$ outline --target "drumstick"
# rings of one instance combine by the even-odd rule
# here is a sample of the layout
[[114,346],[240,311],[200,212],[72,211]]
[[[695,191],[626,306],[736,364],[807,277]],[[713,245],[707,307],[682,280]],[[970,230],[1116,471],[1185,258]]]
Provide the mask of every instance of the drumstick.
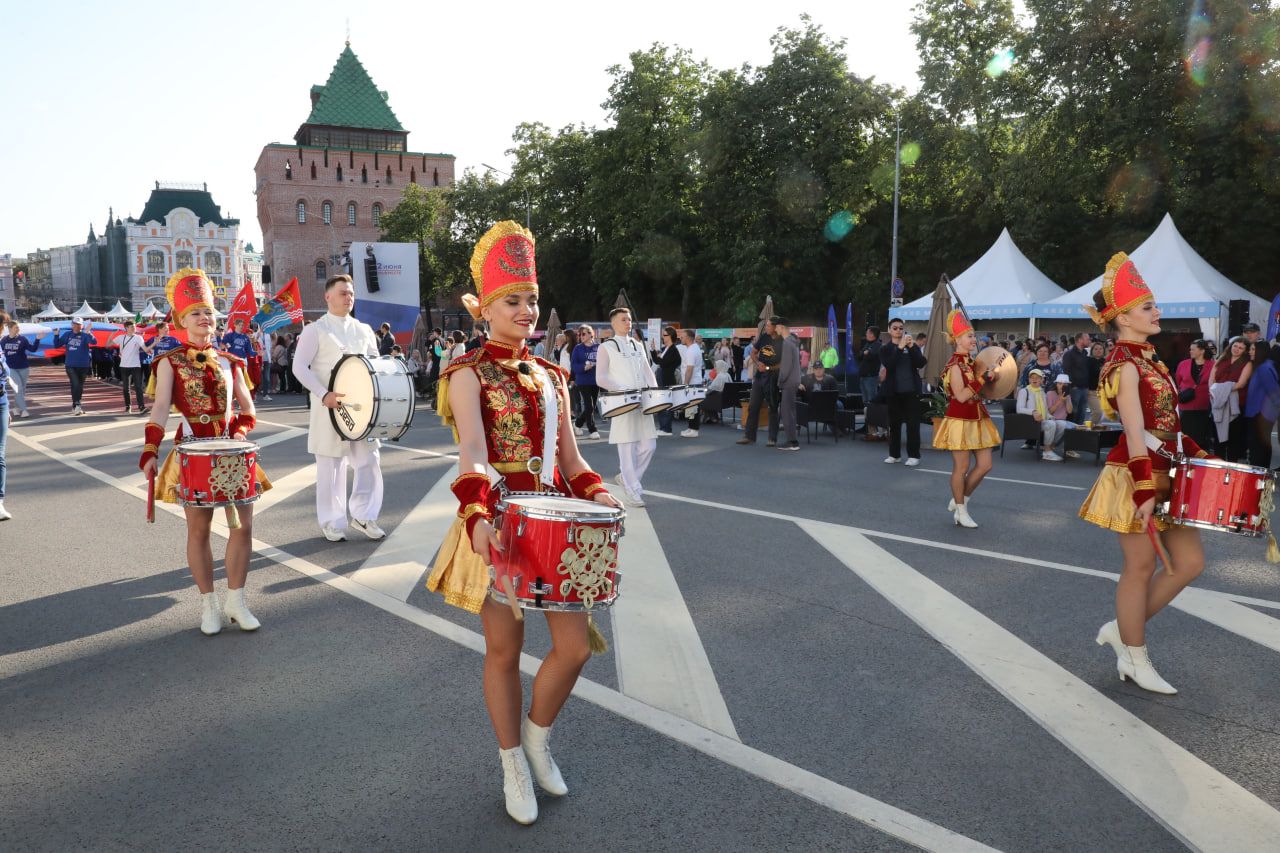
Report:
[[354,403],[340,403],[339,406],[350,409],[354,411],[362,411],[362,404]]
[[510,574],[503,574],[501,578],[501,583],[514,617],[518,621],[523,621],[523,612],[517,601],[515,592],[512,580]]
[[148,486],[146,512],[146,519],[147,523],[155,523],[155,474],[151,473],[148,477]]
[[1159,559],[1168,575],[1173,575],[1172,560],[1159,535],[1155,526],[1153,519],[1148,519],[1147,530],[1151,541]]

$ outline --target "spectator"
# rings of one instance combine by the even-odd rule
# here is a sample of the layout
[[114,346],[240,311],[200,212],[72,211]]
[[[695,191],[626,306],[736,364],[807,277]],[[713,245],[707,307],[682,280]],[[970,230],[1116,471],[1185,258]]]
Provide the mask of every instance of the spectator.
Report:
[[577,435],[595,439],[601,438],[595,423],[595,414],[598,398],[598,388],[596,384],[595,371],[598,345],[595,341],[595,331],[591,326],[584,324],[578,328],[578,343],[573,350],[571,357],[572,373],[581,410],[575,422]]
[[1247,423],[1248,461],[1252,465],[1270,469],[1272,460],[1272,433],[1280,406],[1280,375],[1277,371],[1277,363],[1280,359],[1280,343],[1272,344],[1262,340],[1252,343],[1253,357],[1251,363],[1253,371],[1248,390],[1247,403],[1243,415]]
[[729,339],[726,338],[719,341],[713,351],[713,361],[722,361],[728,364],[732,363],[733,354]]
[[1192,438],[1202,448],[1213,448],[1213,436],[1209,387],[1212,367],[1207,361],[1208,343],[1202,339],[1191,342],[1190,357],[1178,364],[1175,373],[1175,381],[1179,394],[1178,408],[1183,432]]
[[814,390],[829,391],[838,391],[838,386],[834,376],[826,372],[826,366],[820,361],[813,365],[812,371],[801,378],[801,389],[806,394]]
[[734,339],[731,348],[731,353],[732,357],[730,362],[732,378],[736,381],[743,381],[743,371],[745,360],[745,349],[742,339]]
[[1261,339],[1261,330],[1258,323],[1248,322],[1242,328],[1242,335],[1246,342],[1250,344],[1257,342]]
[[890,322],[890,341],[881,347],[880,355],[883,392],[888,402],[890,423],[889,454],[884,461],[891,464],[901,460],[901,433],[905,426],[907,436],[907,467],[916,467],[920,460],[920,427],[921,415],[920,394],[923,389],[919,371],[927,365],[927,360],[913,338],[906,333],[902,320],[895,319]]
[[72,318],[70,330],[56,339],[55,347],[65,348],[64,366],[69,380],[72,404],[72,414],[83,415],[81,400],[85,381],[89,374],[91,361],[91,348],[95,346],[95,341],[92,335],[83,331],[83,322],[78,318]]
[[799,451],[796,395],[801,383],[800,350],[794,337],[790,332],[787,320],[783,318],[774,318],[774,325],[781,343],[781,357],[778,368],[778,385],[780,400],[778,408],[778,420],[770,422],[771,432],[776,441],[779,426],[785,426],[785,434],[784,441],[776,445],[778,450]]
[[[29,364],[28,353],[35,352],[39,349],[19,333],[19,324],[12,320],[7,324],[8,335],[0,340],[0,349],[8,365],[8,371],[13,380],[15,418],[25,418],[30,416],[26,405],[25,394],[29,373]],[[0,393],[5,393],[3,386],[0,386]]]
[[[863,398],[864,412],[879,398],[880,382],[879,377],[881,365],[880,360],[880,328],[874,325],[867,327],[862,345],[858,354],[858,374],[861,393]],[[886,439],[883,428],[867,426],[863,441],[881,441]]]
[[[1096,341],[1090,345],[1089,368],[1089,382],[1088,409],[1089,419],[1103,420],[1103,412],[1098,394],[1098,388],[1101,370],[1104,362],[1104,352],[1105,348],[1103,343]],[[1205,445],[1205,447],[1213,447],[1211,445]]]
[[[686,329],[681,332],[685,343],[679,347],[681,358],[682,384],[689,385],[701,385],[704,380],[704,357],[702,349],[697,340],[696,333],[692,330]],[[694,438],[699,437],[699,432],[701,420],[701,407],[697,407],[689,421],[689,426],[681,433],[681,437]]]
[[808,370],[811,358],[808,346],[800,345],[797,341],[797,349],[799,354],[800,370],[802,374]]
[[480,325],[474,325],[470,339],[465,342],[465,351],[470,351],[483,345],[485,338],[484,328]]
[[0,522],[9,520],[13,517],[4,507],[7,471],[6,466],[6,453],[7,435],[9,424],[9,412],[8,391],[11,387],[17,392],[17,387],[7,365],[4,348],[0,348]]
[[1061,438],[1066,429],[1050,414],[1048,401],[1043,385],[1045,375],[1038,367],[1031,367],[1028,377],[1030,382],[1019,391],[1016,403],[1016,411],[1021,414],[1031,415],[1036,422],[1040,424],[1043,441],[1042,458],[1047,461],[1061,461],[1062,457],[1055,453],[1053,449]]
[[775,326],[776,317],[770,317],[750,348],[747,368],[752,384],[743,439],[737,440],[740,445],[754,444],[757,439],[760,410],[762,405],[768,405],[770,438],[768,446],[775,446],[778,397],[776,380],[778,363],[781,357],[781,349]]
[[1071,386],[1072,421],[1077,424],[1083,423],[1085,411],[1088,407],[1089,381],[1089,351],[1090,337],[1086,332],[1076,334],[1073,344],[1062,357],[1061,372],[1068,376]]
[[383,322],[375,336],[377,341],[378,351],[380,356],[387,356],[391,354],[391,348],[395,343],[389,323]]
[[[1074,407],[1071,387],[1067,374],[1063,373],[1055,378],[1054,387],[1048,391],[1046,396],[1049,414],[1061,428],[1065,437],[1065,430],[1075,429],[1076,425],[1072,417],[1074,413]],[[1079,458],[1078,452],[1069,449],[1064,455],[1073,458]]]
[[839,355],[835,347],[835,340],[829,341],[826,346],[821,352],[819,356],[819,361],[826,371],[832,371],[839,363]]
[[287,390],[287,381],[290,375],[287,342],[287,334],[274,335],[274,343],[271,349],[273,365],[279,377],[278,383],[278,393],[284,394]]
[[260,365],[260,385],[264,401],[272,401],[271,395],[274,349],[272,341],[272,335],[263,331],[256,324],[251,327],[251,336],[254,340],[256,356]]
[[169,326],[168,322],[160,321],[155,328],[155,334],[150,343],[150,352],[153,360],[164,353],[182,346],[181,341],[169,334]]
[[1024,387],[1029,383],[1030,372],[1033,368],[1041,371],[1042,377],[1055,376],[1062,372],[1061,366],[1059,362],[1051,358],[1051,348],[1047,342],[1041,342],[1036,344],[1034,351],[1035,357],[1022,373],[1020,385]]
[[463,356],[467,351],[466,344],[467,342],[465,334],[459,330],[454,330],[446,344],[446,348],[441,360],[441,372],[445,371],[455,358]]
[[[677,342],[677,333],[673,326],[665,326],[661,334],[661,348],[655,357],[657,367],[656,376],[660,388],[668,388],[676,384],[682,358]],[[674,411],[670,409],[657,414],[658,428],[658,436],[671,437],[674,418]]]
[[1213,366],[1210,380],[1210,395],[1214,398],[1213,386],[1231,384],[1231,401],[1224,398],[1220,401],[1210,399],[1214,409],[1214,420],[1218,424],[1219,446],[1219,455],[1231,462],[1241,462],[1246,457],[1248,444],[1247,425],[1243,413],[1247,405],[1247,387],[1254,369],[1249,356],[1248,345],[1244,338],[1238,336],[1231,339],[1222,356]]
[[134,321],[130,320],[124,323],[123,332],[112,339],[111,344],[119,348],[122,374],[122,389],[125,414],[133,414],[130,404],[129,390],[131,383],[134,388],[138,414],[144,414],[148,411],[144,404],[144,369],[141,362],[142,354],[150,349],[137,333]]

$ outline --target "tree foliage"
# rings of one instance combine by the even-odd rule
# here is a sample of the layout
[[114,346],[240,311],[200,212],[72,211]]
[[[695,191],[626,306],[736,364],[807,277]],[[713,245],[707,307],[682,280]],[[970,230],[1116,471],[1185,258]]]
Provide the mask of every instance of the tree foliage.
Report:
[[903,134],[898,268],[912,297],[930,290],[941,272],[959,273],[989,247],[1004,226],[1048,276],[1069,288],[1098,274],[1111,252],[1133,248],[1170,211],[1191,243],[1231,279],[1264,296],[1274,293],[1280,229],[1280,17],[1269,0],[1025,0],[1026,18],[1016,17],[1011,0],[920,0],[913,28],[920,60],[921,90],[913,96],[850,72],[844,46],[806,17],[773,35],[771,60],[758,67],[715,70],[684,49],[656,43],[613,68],[605,102],[608,127],[517,125],[513,134],[511,178],[465,173],[448,192],[406,192],[411,211],[386,215],[384,233],[437,235],[424,257],[424,295],[466,286],[470,247],[494,220],[531,216],[545,301],[566,317],[599,317],[624,286],[641,314],[717,326],[752,322],[767,294],[783,313],[814,321],[830,302],[854,301],[860,310],[884,311],[890,275],[895,123]]

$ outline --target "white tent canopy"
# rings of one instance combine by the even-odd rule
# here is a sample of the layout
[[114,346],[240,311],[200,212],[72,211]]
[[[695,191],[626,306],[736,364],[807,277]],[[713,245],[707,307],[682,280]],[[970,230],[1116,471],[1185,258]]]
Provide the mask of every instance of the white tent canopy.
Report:
[[[1153,293],[1164,317],[1199,319],[1202,333],[1219,339],[1221,324],[1231,300],[1248,300],[1250,304],[1250,319],[1265,328],[1270,304],[1229,280],[1200,256],[1181,235],[1167,213],[1157,228],[1130,256]],[[1092,301],[1093,295],[1102,286],[1102,275],[1086,284],[1036,308],[1038,318],[1088,319],[1083,305]]]
[[90,306],[86,299],[81,306],[70,316],[85,319],[102,319],[106,316]]
[[51,300],[42,311],[33,316],[33,320],[38,322],[46,320],[65,319],[69,316],[56,307],[56,306]]
[[144,319],[152,319],[164,316],[165,313],[156,307],[152,302],[148,301],[146,308],[140,312],[140,317]]
[[[1020,251],[1005,227],[990,249],[970,267],[952,280],[952,286],[962,302],[971,320],[1002,318],[1030,318],[1035,304],[1061,296],[1065,291],[1046,276]],[[888,316],[905,320],[928,320],[931,311],[933,298],[932,292],[899,308],[891,308]]]
[[133,317],[133,312],[126,310],[119,299],[118,299],[114,306],[105,314],[108,319],[129,319]]

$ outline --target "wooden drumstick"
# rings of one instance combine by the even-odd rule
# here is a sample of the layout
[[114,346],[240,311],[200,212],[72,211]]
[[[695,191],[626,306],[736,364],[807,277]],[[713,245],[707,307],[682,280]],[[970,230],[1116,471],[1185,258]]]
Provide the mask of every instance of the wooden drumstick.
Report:
[[1151,541],[1159,559],[1163,565],[1165,572],[1171,576],[1174,574],[1171,558],[1161,539],[1154,523],[1154,519],[1148,519],[1147,530]]
[[148,477],[147,505],[146,506],[146,521],[153,524],[155,521],[155,473],[153,472]]
[[514,617],[518,621],[523,621],[523,610],[519,605],[516,596],[512,580],[510,574],[503,574],[501,578],[501,583]]

